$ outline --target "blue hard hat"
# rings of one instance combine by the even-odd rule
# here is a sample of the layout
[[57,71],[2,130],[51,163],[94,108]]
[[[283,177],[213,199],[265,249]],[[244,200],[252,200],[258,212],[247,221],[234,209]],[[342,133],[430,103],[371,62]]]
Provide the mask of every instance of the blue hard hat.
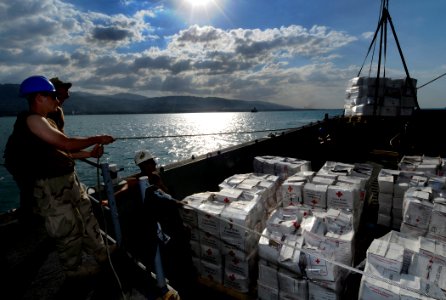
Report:
[[36,76],[32,76],[27,78],[21,83],[20,87],[19,96],[21,97],[25,97],[30,94],[32,93],[43,92],[54,92],[56,91],[54,86],[45,76],[41,76],[37,75]]

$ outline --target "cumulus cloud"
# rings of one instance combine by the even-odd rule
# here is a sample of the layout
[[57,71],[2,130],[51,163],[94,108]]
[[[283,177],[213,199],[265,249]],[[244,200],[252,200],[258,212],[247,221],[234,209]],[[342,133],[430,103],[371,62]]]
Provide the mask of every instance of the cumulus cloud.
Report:
[[97,39],[103,41],[118,41],[123,40],[132,36],[132,35],[131,31],[114,27],[96,27],[95,29],[94,27],[92,34],[94,39]]
[[373,32],[365,32],[361,34],[361,37],[366,40],[371,40],[373,37],[375,33]]
[[[19,82],[31,74],[39,73],[66,78],[75,83],[74,89],[114,91],[140,92],[146,95],[173,95],[182,94],[272,101],[295,106],[310,105],[303,100],[296,100],[296,95],[311,95],[311,89],[326,89],[328,96],[335,88],[325,83],[342,81],[343,71],[335,68],[331,62],[339,56],[338,51],[349,44],[355,42],[356,38],[344,32],[317,25],[310,28],[295,25],[264,29],[223,29],[210,26],[191,26],[163,39],[150,24],[150,20],[156,17],[156,12],[151,10],[140,10],[129,16],[121,14],[111,15],[88,11],[80,11],[75,6],[59,0],[14,0],[0,5],[0,82]],[[124,1],[127,6],[132,1]],[[340,107],[338,102],[332,107]]]

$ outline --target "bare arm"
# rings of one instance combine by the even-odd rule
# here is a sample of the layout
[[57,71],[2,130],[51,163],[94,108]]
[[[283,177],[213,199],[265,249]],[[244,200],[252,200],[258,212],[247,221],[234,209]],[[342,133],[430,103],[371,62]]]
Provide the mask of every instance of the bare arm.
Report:
[[93,149],[89,150],[82,150],[77,152],[71,153],[71,157],[75,159],[88,158],[99,158],[103,155],[104,151],[104,149],[102,145],[98,144],[96,144]]
[[50,125],[48,121],[42,116],[36,115],[32,115],[27,118],[27,124],[31,131],[37,136],[44,141],[56,147],[56,148],[64,151],[75,152],[79,151],[95,144],[108,144],[114,141],[113,137],[108,135],[100,135],[88,137],[82,138],[84,137],[70,138]]

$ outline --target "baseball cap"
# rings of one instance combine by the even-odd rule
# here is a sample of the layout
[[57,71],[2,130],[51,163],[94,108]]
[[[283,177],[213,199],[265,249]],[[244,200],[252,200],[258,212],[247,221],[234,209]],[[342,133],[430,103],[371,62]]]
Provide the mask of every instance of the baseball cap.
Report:
[[72,83],[68,82],[64,82],[59,79],[58,77],[53,77],[55,78],[51,78],[50,80],[57,90],[58,87],[62,87],[68,89],[72,87]]

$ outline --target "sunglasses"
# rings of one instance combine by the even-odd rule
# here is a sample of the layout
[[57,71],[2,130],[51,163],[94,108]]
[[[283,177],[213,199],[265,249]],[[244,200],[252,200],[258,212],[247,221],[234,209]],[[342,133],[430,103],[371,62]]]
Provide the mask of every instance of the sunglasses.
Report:
[[51,97],[52,99],[56,99],[56,95],[55,93],[47,92],[40,92],[41,95],[45,97]]

